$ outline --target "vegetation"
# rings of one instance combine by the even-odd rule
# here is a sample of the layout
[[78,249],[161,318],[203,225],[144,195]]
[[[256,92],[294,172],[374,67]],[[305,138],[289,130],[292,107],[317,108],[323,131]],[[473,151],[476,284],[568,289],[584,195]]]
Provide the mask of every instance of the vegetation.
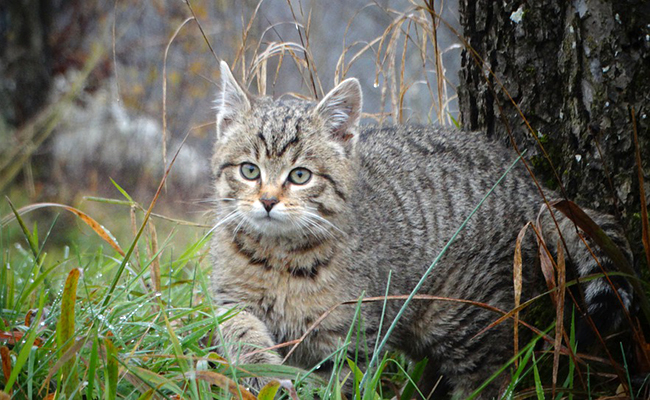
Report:
[[[114,191],[122,194],[120,199],[93,198],[98,205],[109,209],[110,218],[96,219],[80,209],[60,204],[34,204],[16,208],[8,199],[0,204],[0,300],[0,355],[2,366],[0,398],[84,398],[88,399],[211,398],[340,398],[342,384],[348,380],[363,383],[356,396],[365,399],[410,398],[418,394],[415,385],[427,362],[411,363],[401,355],[386,353],[381,346],[368,370],[362,370],[341,351],[326,358],[336,366],[329,380],[309,372],[286,366],[232,365],[229,355],[220,356],[212,340],[219,332],[219,322],[230,316],[216,313],[209,294],[209,230],[204,226],[153,214],[173,162],[173,158],[148,209],[143,208],[116,183]],[[565,309],[564,294],[576,282],[566,281],[563,258],[559,255],[544,265],[558,282],[533,302],[518,305],[512,310],[495,310],[495,323],[513,323],[515,337],[522,337],[511,360],[500,372],[511,376],[505,398],[598,398],[604,396],[639,399],[647,395],[636,376],[650,368],[650,346],[645,340],[646,324],[631,316],[628,322],[632,335],[626,347],[615,345],[595,355],[577,354],[572,310]],[[336,80],[346,76],[351,65],[370,54],[376,65],[375,85],[382,86],[382,103],[388,106],[368,118],[406,121],[411,117],[404,101],[417,78],[404,76],[407,60],[417,56],[422,65],[420,74],[429,94],[430,111],[423,120],[457,125],[448,107],[454,96],[448,90],[436,32],[442,23],[429,1],[400,12],[385,9],[393,19],[382,35],[370,42],[346,45],[336,65]],[[252,40],[253,21],[261,17],[254,11],[242,33],[240,48],[231,62],[247,85],[254,83],[261,94],[274,87],[285,58],[295,64],[312,98],[322,96],[323,90],[310,45],[316,39],[310,35],[311,18],[289,2],[299,37],[295,42],[273,42],[264,47],[264,40]],[[36,138],[35,143],[48,139],[61,115],[59,106],[44,110],[33,123],[18,132],[18,137]],[[16,147],[10,158],[0,164],[0,188],[7,188],[37,146]],[[540,304],[554,304],[554,319],[542,318],[532,326],[523,311]],[[166,47],[171,47],[178,33],[194,24],[209,45],[199,14],[187,1],[190,18],[180,25]],[[599,236],[599,229],[580,219],[579,210],[568,202],[551,205],[577,214],[576,221],[591,237]],[[268,377],[270,382],[260,393],[251,393],[246,386],[247,376]],[[89,58],[78,83],[82,83],[105,54],[97,50]],[[77,225],[53,212],[33,223],[31,212],[43,209],[74,215]],[[641,210],[645,252],[650,260],[647,210]],[[76,84],[65,98],[66,104],[75,100],[81,87]],[[648,292],[648,282],[637,283],[637,293]],[[55,236],[61,229],[72,233],[63,240]],[[299,339],[277,345],[289,347],[301,344]],[[351,321],[349,339],[361,321]],[[619,343],[620,337],[603,338],[603,342]],[[513,248],[514,271],[521,268]],[[391,301],[383,299],[359,299],[358,308],[366,301]],[[117,228],[114,235],[103,226],[109,223]],[[16,202],[19,195],[14,187],[9,196]],[[344,376],[342,366],[348,366],[353,374]],[[641,299],[642,317],[649,305]],[[404,297],[428,298],[414,292]],[[163,71],[164,93],[169,78]],[[515,286],[521,288],[521,280],[515,279]],[[163,121],[168,117],[164,104]],[[643,172],[638,185],[643,188]]]

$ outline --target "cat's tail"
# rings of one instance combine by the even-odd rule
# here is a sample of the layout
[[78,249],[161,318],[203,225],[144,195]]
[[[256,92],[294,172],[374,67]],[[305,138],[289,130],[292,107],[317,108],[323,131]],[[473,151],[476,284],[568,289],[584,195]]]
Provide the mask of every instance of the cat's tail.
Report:
[[[576,279],[582,283],[572,288],[572,292],[578,301],[582,315],[576,319],[576,337],[581,347],[591,344],[596,339],[594,328],[602,335],[616,331],[623,325],[627,313],[633,311],[633,291],[630,282],[623,276],[610,272],[620,272],[614,263],[586,232],[581,229],[569,218],[557,210],[553,211],[554,220],[547,208],[540,215],[540,226],[548,248],[556,255],[558,245],[562,245],[565,252],[567,280]],[[620,226],[612,216],[595,211],[584,209],[585,213],[595,222],[620,250],[629,265],[633,265],[633,256],[628,242]]]

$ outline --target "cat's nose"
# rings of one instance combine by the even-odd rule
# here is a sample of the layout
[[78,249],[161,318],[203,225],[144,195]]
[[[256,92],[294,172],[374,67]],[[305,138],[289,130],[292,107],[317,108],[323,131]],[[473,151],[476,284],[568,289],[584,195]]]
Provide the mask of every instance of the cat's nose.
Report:
[[263,196],[260,200],[264,207],[267,212],[270,212],[271,210],[279,201],[276,196],[271,197]]

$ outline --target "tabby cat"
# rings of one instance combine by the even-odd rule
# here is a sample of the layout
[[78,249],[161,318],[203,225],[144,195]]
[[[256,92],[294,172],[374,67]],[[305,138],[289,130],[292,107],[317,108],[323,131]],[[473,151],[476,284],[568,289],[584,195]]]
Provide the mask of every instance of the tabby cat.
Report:
[[[332,90],[317,104],[300,100],[280,100],[252,96],[238,84],[225,63],[221,63],[222,87],[217,107],[217,140],[212,161],[216,194],[216,217],[212,246],[214,265],[212,273],[213,297],[224,310],[237,305],[245,307],[221,325],[224,344],[238,363],[280,363],[288,347],[276,351],[255,351],[300,338],[321,315],[340,302],[365,296],[408,295],[463,221],[515,159],[510,152],[480,134],[430,126],[359,126],[362,96],[357,79],[346,79]],[[424,283],[419,293],[485,303],[506,311],[513,308],[513,257],[517,233],[529,221],[536,220],[542,201],[527,172],[519,165],[500,183],[463,230]],[[414,360],[429,359],[420,387],[426,397],[441,375],[446,388],[455,397],[465,397],[478,387],[513,355],[512,323],[503,323],[475,338],[476,334],[501,316],[483,308],[460,302],[413,300],[390,337],[389,345]],[[336,351],[350,330],[356,305],[338,307],[321,321],[289,357],[288,364],[311,369]],[[349,357],[362,364],[404,302],[380,301],[361,305],[362,351],[350,344]],[[615,327],[621,323],[622,307],[612,287],[601,278],[582,284],[587,307],[595,321]],[[556,215],[567,245],[566,252],[575,263],[580,277],[601,271],[581,242],[571,221]],[[525,288],[538,279],[537,250],[532,238],[523,245]],[[591,215],[631,257],[627,243],[610,217],[592,211]],[[549,246],[559,243],[555,225],[548,211],[540,216]],[[625,281],[615,281],[625,307],[631,306],[631,289]],[[481,394],[485,399],[498,395],[503,379],[492,382]],[[605,268],[614,268],[593,244],[592,248]],[[327,363],[319,369],[327,373]]]

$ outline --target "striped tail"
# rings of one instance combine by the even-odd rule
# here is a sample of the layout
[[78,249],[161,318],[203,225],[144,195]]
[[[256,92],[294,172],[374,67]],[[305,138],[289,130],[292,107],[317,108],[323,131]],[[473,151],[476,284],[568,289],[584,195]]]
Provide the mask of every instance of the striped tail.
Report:
[[[573,290],[574,296],[580,302],[579,306],[582,314],[576,325],[576,337],[581,347],[590,345],[596,337],[594,328],[602,335],[614,332],[622,326],[626,316],[633,308],[633,291],[630,283],[624,276],[608,274],[612,272],[618,272],[616,265],[586,232],[581,229],[570,219],[561,212],[554,210],[555,222],[550,213],[546,210],[541,214],[540,223],[547,246],[556,254],[557,245],[563,243],[567,262],[567,279],[576,278],[583,282]],[[591,210],[585,210],[586,214],[595,222],[620,250],[630,266],[633,264],[633,256],[628,242],[621,228],[612,216]],[[571,203],[576,213],[582,212]],[[593,279],[594,274],[602,277]],[[558,234],[558,227],[562,235]]]

